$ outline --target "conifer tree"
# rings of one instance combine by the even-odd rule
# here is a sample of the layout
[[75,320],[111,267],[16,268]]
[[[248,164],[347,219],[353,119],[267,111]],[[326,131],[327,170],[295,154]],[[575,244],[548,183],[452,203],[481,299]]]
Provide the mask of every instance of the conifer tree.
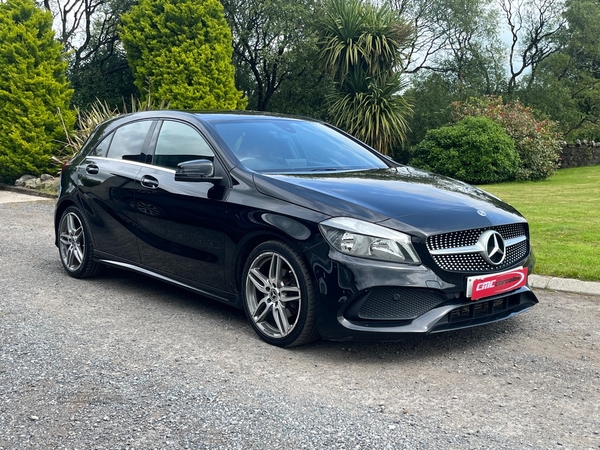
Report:
[[67,130],[73,125],[75,118],[74,112],[68,110],[72,92],[66,78],[67,63],[62,54],[62,47],[54,38],[52,27],[52,15],[36,6],[34,0],[7,0],[0,3],[0,180],[9,182],[26,173],[38,174],[49,169],[52,153],[59,149],[64,138],[64,130],[58,110],[62,113]]
[[143,96],[152,95],[155,100],[168,102],[171,108],[204,110],[219,109],[244,109],[247,101],[235,87],[234,80],[235,69],[232,63],[232,34],[224,16],[222,4],[217,0],[141,0],[122,19],[120,35],[127,53],[127,57],[134,74],[135,83]]

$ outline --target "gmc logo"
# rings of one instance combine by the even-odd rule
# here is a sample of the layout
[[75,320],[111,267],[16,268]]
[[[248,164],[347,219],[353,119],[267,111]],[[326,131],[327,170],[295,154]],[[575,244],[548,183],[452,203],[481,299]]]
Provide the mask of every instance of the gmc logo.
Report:
[[490,281],[479,284],[476,288],[476,291],[479,291],[487,289],[494,287],[496,282],[494,281]]

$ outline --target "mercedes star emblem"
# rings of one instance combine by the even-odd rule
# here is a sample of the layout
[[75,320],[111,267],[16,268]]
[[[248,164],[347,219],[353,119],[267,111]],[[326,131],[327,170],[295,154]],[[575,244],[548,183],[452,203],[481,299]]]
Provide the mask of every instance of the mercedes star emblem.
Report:
[[496,266],[502,264],[505,258],[506,254],[505,242],[501,235],[497,231],[491,230],[487,230],[479,237],[479,242],[483,250],[481,253],[484,259],[490,264]]

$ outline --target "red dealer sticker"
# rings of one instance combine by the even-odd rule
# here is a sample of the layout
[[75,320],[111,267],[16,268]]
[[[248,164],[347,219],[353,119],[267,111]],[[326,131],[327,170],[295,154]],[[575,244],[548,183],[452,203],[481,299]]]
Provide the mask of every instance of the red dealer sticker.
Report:
[[528,269],[521,266],[520,268],[501,273],[478,277],[469,277],[467,280],[467,289],[466,296],[474,300],[500,294],[511,291],[526,285],[527,281]]

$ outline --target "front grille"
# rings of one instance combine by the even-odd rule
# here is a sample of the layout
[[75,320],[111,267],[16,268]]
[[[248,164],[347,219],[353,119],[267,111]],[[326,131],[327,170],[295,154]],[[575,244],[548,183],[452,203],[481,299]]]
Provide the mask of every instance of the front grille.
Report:
[[492,271],[499,271],[517,264],[525,259],[529,253],[528,232],[527,224],[522,223],[476,229],[431,236],[427,239],[428,251],[450,249],[475,245],[481,234],[487,230],[495,230],[502,236],[505,241],[523,236],[528,239],[506,247],[506,257],[501,265],[495,266],[490,264],[478,253],[439,255],[432,255],[433,260],[441,269],[452,272],[486,273]]
[[477,241],[482,233],[487,230],[494,230],[501,234],[504,240],[506,240],[528,235],[526,223],[511,224],[493,227],[474,229],[448,233],[444,234],[430,236],[427,240],[427,246],[429,250],[439,250],[474,245]]
[[370,292],[360,308],[357,316],[362,319],[379,320],[411,320],[416,318],[434,308],[445,301],[444,297],[437,292],[423,289],[397,288],[375,288]]

